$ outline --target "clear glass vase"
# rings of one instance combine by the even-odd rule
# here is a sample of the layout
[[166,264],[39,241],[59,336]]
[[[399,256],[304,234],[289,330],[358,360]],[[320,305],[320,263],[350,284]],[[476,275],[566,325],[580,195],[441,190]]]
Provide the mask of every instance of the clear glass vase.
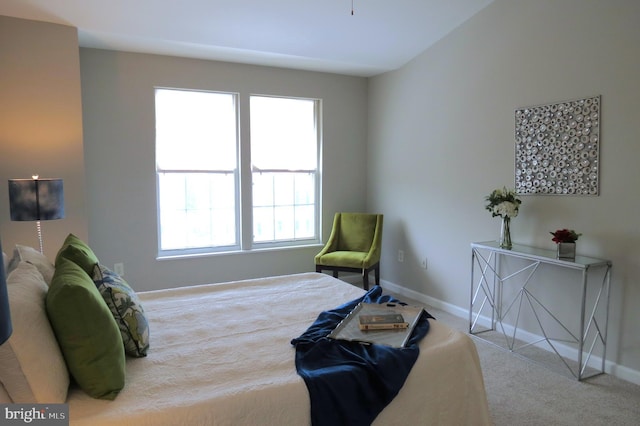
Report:
[[512,249],[512,243],[510,231],[510,217],[502,217],[501,231],[500,236],[499,243],[501,248],[506,249]]

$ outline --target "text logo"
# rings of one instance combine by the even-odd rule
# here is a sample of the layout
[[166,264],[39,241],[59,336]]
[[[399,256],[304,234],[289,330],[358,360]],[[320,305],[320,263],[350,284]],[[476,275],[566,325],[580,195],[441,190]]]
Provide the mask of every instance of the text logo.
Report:
[[69,426],[68,404],[0,404],[0,425],[27,425],[31,424],[39,426]]

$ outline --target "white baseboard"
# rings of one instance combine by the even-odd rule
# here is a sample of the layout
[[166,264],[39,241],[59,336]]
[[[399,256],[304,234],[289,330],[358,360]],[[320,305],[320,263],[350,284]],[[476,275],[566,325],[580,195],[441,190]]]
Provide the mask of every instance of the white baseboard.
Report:
[[[468,320],[469,312],[469,308],[457,306],[409,289],[403,287],[388,281],[382,280],[380,285],[386,290],[415,300],[458,317],[463,318]],[[605,360],[605,372],[620,379],[639,385],[640,385],[640,371],[619,365],[613,361]],[[577,349],[561,344],[557,344],[556,348],[561,355],[573,359],[577,359]],[[535,341],[540,340],[542,336],[518,330],[519,336],[521,336],[527,341]],[[599,369],[602,361],[600,357],[592,356],[589,362],[589,366]],[[479,317],[478,323],[487,327],[490,323],[490,318],[484,317]],[[551,351],[547,344],[542,343],[535,346]],[[505,326],[505,333],[513,332],[513,328]]]

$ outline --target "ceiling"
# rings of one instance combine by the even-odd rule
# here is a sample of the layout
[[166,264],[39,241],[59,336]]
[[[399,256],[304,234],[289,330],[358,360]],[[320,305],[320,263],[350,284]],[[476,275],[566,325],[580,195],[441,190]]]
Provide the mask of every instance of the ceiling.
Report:
[[0,0],[0,15],[64,24],[78,28],[80,46],[137,52],[152,53],[329,72],[361,76],[371,76],[401,67],[493,1],[489,0],[191,0]]

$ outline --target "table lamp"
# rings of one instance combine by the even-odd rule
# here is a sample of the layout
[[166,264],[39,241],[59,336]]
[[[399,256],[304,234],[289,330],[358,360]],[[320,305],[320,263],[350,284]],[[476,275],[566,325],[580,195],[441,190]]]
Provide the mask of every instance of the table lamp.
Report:
[[34,175],[31,179],[9,179],[9,192],[10,214],[12,221],[36,221],[36,226],[40,248],[40,252],[43,253],[43,244],[40,220],[52,220],[64,218],[64,210],[63,179],[41,179],[38,175]]

